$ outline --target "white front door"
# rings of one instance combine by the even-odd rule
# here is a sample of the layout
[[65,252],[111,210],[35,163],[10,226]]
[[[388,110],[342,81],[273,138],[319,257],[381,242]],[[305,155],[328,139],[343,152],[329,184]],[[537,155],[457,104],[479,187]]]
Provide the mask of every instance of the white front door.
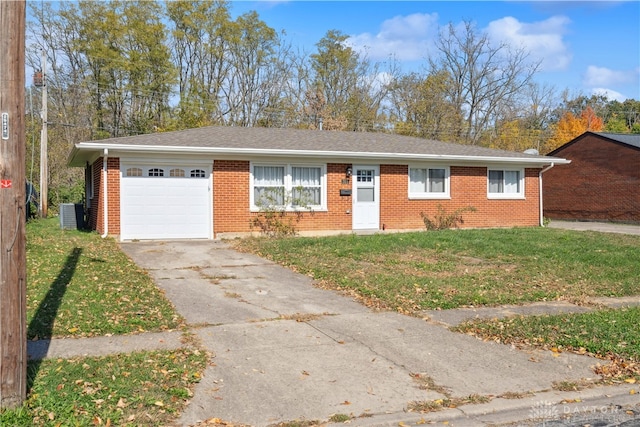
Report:
[[367,229],[374,230],[379,230],[380,226],[380,203],[379,198],[380,194],[379,187],[379,166],[374,166],[354,165],[352,173],[353,187],[353,194],[352,198],[353,202],[352,215],[353,219],[352,228],[355,230],[363,230]]

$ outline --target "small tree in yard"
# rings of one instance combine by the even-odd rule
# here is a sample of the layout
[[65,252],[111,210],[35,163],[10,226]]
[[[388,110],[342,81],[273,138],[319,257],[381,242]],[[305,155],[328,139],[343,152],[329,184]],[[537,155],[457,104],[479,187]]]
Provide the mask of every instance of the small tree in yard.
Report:
[[463,207],[457,209],[451,213],[447,213],[441,204],[437,206],[438,211],[432,219],[423,212],[420,213],[427,230],[439,230],[457,228],[459,224],[465,223],[461,215],[466,212],[474,212],[478,209],[472,206]]
[[305,212],[309,212],[313,213],[310,204],[312,197],[304,187],[297,187],[291,192],[287,192],[282,188],[266,189],[254,203],[260,208],[255,218],[252,219],[250,225],[252,230],[257,228],[263,235],[276,238],[297,235],[297,225],[302,218]]

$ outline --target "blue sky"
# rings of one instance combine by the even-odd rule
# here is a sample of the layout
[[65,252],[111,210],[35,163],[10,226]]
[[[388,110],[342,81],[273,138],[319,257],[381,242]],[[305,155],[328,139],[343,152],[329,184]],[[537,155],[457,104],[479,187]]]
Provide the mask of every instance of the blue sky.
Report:
[[571,95],[589,95],[598,92],[620,101],[629,98],[640,100],[640,1],[573,1],[551,2],[529,1],[448,1],[299,1],[232,1],[231,11],[234,16],[254,9],[271,28],[286,32],[286,38],[296,47],[311,53],[315,51],[315,44],[331,29],[339,30],[350,37],[349,42],[355,48],[367,48],[368,56],[372,61],[386,61],[392,53],[400,61],[403,71],[424,71],[427,55],[433,51],[433,41],[439,27],[471,21],[480,29],[488,33],[493,42],[505,41],[515,47],[523,47],[529,51],[533,59],[542,61],[536,81],[556,86],[558,92],[568,88]]

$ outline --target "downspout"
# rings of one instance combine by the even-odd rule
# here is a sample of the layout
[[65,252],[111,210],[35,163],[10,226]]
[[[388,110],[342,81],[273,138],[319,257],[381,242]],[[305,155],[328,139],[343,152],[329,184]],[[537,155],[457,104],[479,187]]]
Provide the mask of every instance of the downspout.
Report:
[[108,235],[108,192],[107,194],[108,187],[107,183],[108,173],[107,163],[108,155],[108,149],[105,148],[103,152],[103,168],[102,172],[103,176],[103,215],[104,231],[101,237],[105,239]]
[[543,206],[543,192],[542,177],[543,173],[549,170],[554,167],[554,163],[552,162],[549,166],[543,169],[539,172],[539,210],[540,226],[544,228]]

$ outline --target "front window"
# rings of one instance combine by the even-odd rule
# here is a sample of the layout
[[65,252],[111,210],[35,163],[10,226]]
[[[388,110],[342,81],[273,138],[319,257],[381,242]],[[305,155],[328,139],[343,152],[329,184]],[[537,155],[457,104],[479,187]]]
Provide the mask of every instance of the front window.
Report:
[[523,189],[524,185],[524,174],[522,170],[508,170],[488,169],[488,194],[489,198],[524,198],[524,193]]
[[291,202],[292,206],[318,206],[322,204],[322,186],[321,182],[322,176],[322,169],[319,167],[301,167],[297,166],[291,168],[292,172],[291,176],[292,180],[292,198]]
[[285,197],[285,182],[284,178],[285,166],[255,166],[253,175],[254,197],[254,204],[261,207],[270,206],[283,206]]
[[313,165],[294,165],[285,164],[281,165],[252,165],[252,195],[251,206],[253,210],[263,209],[269,207],[284,207],[285,209],[308,208],[323,209],[326,205],[326,186],[325,167]]
[[409,198],[449,198],[449,169],[442,167],[409,167]]

